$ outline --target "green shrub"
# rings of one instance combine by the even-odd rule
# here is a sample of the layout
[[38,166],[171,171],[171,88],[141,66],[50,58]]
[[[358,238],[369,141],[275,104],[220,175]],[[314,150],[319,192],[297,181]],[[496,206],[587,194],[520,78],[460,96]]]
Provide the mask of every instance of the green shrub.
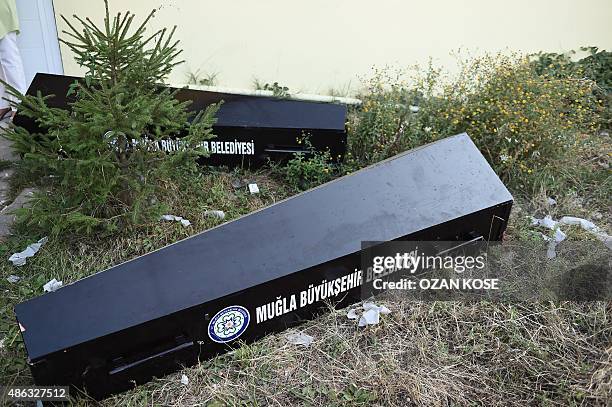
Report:
[[[153,13],[134,30],[132,13],[120,14],[110,19],[107,3],[103,27],[97,27],[88,19],[84,20],[76,16],[80,29],[66,19],[71,31],[65,33],[70,40],[61,40],[74,52],[76,61],[87,70],[83,81],[74,84],[69,91],[77,97],[70,111],[46,107],[48,96],[21,96],[20,113],[35,120],[43,130],[33,134],[20,127],[11,128],[6,136],[14,142],[15,149],[23,155],[23,166],[30,174],[43,175],[41,192],[37,194],[30,209],[24,209],[20,214],[20,220],[47,233],[109,231],[138,224],[158,216],[162,208],[157,197],[160,193],[160,180],[169,177],[177,166],[194,166],[195,159],[204,153],[202,142],[210,137],[216,106],[199,113],[189,122],[188,104],[177,101],[170,90],[160,90],[159,85],[178,63],[178,42],[172,39],[173,31],[162,30],[146,36],[146,26]],[[180,150],[169,155],[158,148],[160,143],[180,133],[184,134]]]
[[364,105],[351,115],[349,123],[350,138],[349,147],[352,161],[360,165],[375,162],[407,149],[454,134],[467,132],[500,176],[513,186],[521,188],[533,187],[540,175],[554,169],[557,161],[568,151],[579,147],[581,133],[596,131],[597,114],[602,106],[592,94],[593,82],[575,76],[555,77],[539,75],[526,57],[497,55],[488,55],[483,57],[462,62],[460,72],[451,79],[445,79],[440,71],[430,66],[424,70],[416,70],[411,78],[411,86],[399,76],[394,76],[385,71],[379,72],[367,83],[366,90],[361,96]]
[[307,152],[294,153],[294,156],[281,171],[282,174],[289,186],[296,191],[303,191],[314,187],[324,183],[332,179],[336,171],[329,151],[316,151],[311,144],[307,137],[298,138],[298,143],[306,145]]
[[582,75],[596,82],[607,93],[612,92],[612,52],[600,50],[596,47],[583,47],[579,50],[589,55],[578,60],[574,60],[577,51],[572,50],[566,53],[561,54],[557,53],[547,53],[541,52],[530,56],[531,63],[538,74],[559,77],[566,77],[573,74]]
[[360,107],[351,109],[347,126],[348,135],[348,155],[347,159],[349,166],[361,166],[377,162],[420,144],[426,142],[419,128],[419,121],[415,112],[417,105],[422,98],[419,92],[413,88],[408,88],[407,83],[403,81],[401,75],[385,70],[378,70],[365,84],[365,88],[359,96],[363,103]]
[[578,61],[578,63],[583,69],[585,74],[588,78],[593,80],[608,93],[612,93],[612,52],[598,49],[597,47],[586,47],[581,50],[586,51],[590,54],[588,56]]
[[612,129],[612,52],[600,50],[596,47],[582,47],[580,51],[589,53],[588,55],[578,60],[572,58],[577,54],[573,50],[563,54],[553,53],[538,53],[531,56],[531,63],[538,74],[545,76],[550,76],[559,78],[578,77],[584,77],[593,80],[597,85],[593,90],[593,95],[603,102],[605,109],[602,114],[600,120],[600,124],[603,128]]

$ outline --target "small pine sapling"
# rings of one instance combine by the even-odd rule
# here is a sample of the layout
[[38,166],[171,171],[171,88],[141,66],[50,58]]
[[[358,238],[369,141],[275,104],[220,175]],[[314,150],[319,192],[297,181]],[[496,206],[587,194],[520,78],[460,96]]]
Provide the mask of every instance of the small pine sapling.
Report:
[[[159,215],[162,208],[159,203],[161,180],[170,177],[177,167],[194,166],[197,158],[206,154],[203,142],[213,137],[212,130],[218,105],[213,105],[196,114],[188,111],[188,103],[176,100],[174,91],[160,86],[175,66],[183,62],[176,59],[181,51],[173,37],[176,27],[171,30],[162,29],[148,36],[145,30],[155,11],[134,29],[134,15],[129,12],[111,18],[106,0],[106,11],[103,26],[99,27],[90,20],[74,16],[74,23],[62,16],[69,29],[63,32],[68,38],[60,40],[74,53],[76,61],[86,70],[84,78],[70,86],[69,96],[74,98],[69,111],[47,106],[50,96],[20,94],[13,88],[7,86],[8,91],[19,99],[19,114],[34,120],[40,130],[31,133],[23,127],[12,126],[5,135],[23,157],[22,165],[28,173],[35,174],[46,181],[35,196],[31,206],[19,212],[19,218],[30,226],[52,233],[90,233],[98,231],[111,231],[140,224]],[[174,139],[180,134],[180,149],[170,154],[158,148],[162,140]]]

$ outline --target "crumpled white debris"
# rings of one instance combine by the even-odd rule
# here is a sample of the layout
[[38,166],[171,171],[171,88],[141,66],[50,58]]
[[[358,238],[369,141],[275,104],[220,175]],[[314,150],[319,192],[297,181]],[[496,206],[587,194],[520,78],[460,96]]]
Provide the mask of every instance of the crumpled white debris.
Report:
[[579,225],[583,229],[593,234],[597,238],[605,244],[608,248],[612,250],[612,236],[609,235],[602,230],[592,222],[582,218],[573,217],[567,216],[563,216],[559,221],[559,223],[567,225]]
[[250,194],[256,194],[260,192],[260,191],[257,184],[255,183],[250,183],[248,186]]
[[380,321],[380,312],[372,309],[373,310],[368,310],[363,313],[359,320],[358,325],[359,327],[363,327],[367,325],[374,325],[379,323]]
[[560,225],[580,226],[583,229],[591,233],[602,242],[610,249],[612,249],[612,237],[603,231],[592,222],[582,218],[567,216],[562,217],[559,221],[554,221],[550,215],[546,215],[544,218],[540,219],[532,217],[532,226],[542,226],[552,230],[556,229]]
[[287,341],[292,344],[297,345],[301,345],[307,347],[309,347],[312,343],[314,341],[314,337],[306,334],[302,332],[291,332],[293,333],[288,333],[286,336]]
[[216,217],[220,219],[224,219],[225,218],[225,214],[223,211],[219,210],[207,210],[205,211],[204,211],[203,215],[209,217]]
[[63,283],[62,281],[59,281],[54,278],[53,279],[47,282],[43,287],[44,292],[53,292],[62,287]]
[[559,223],[567,225],[578,225],[585,230],[590,231],[600,230],[599,229],[595,224],[585,219],[581,218],[567,216],[563,216],[559,221]]
[[18,282],[21,278],[21,277],[15,275],[11,275],[7,277],[7,281],[10,283],[14,283]]
[[[380,306],[372,302],[364,302],[361,307],[350,309],[347,314],[347,318],[353,320],[359,318],[358,326],[361,327],[368,325],[374,325],[380,323],[380,314],[385,315],[391,312],[388,308],[384,306]],[[361,308],[363,311],[359,316],[359,309]]]
[[167,214],[161,216],[161,220],[170,221],[175,221],[179,222],[185,227],[190,226],[191,222],[188,220],[183,218],[183,217]]
[[188,379],[187,375],[183,374],[182,375],[180,380],[181,384],[186,385],[190,384],[189,383],[189,377]]
[[542,226],[548,228],[552,230],[556,227],[558,222],[554,221],[550,215],[546,215],[544,218],[540,219],[533,217],[532,218],[532,226]]
[[34,256],[40,249],[48,240],[48,237],[44,237],[35,243],[29,245],[21,252],[12,254],[9,258],[9,261],[13,263],[13,265],[18,266],[22,266],[26,264],[27,258]]
[[355,309],[350,309],[347,314],[347,318],[350,319],[354,320],[359,318],[360,316],[357,312],[357,310]]
[[566,239],[566,234],[558,228],[555,231],[553,238],[548,238],[549,244],[547,250],[547,256],[550,260],[551,259],[556,257],[556,248],[559,243]]
[[420,111],[420,107],[419,106],[411,105],[410,104],[409,109],[412,113],[418,113]]
[[547,203],[549,206],[553,206],[557,204],[557,201],[554,199],[550,197],[547,198]]

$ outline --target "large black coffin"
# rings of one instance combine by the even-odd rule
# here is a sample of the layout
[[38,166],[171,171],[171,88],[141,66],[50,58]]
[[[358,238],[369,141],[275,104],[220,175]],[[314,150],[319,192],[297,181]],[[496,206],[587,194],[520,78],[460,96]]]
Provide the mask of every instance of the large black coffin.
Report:
[[[255,167],[267,163],[269,159],[273,161],[282,161],[291,157],[294,152],[305,152],[305,144],[297,141],[307,135],[315,151],[329,151],[333,159],[342,159],[346,149],[346,135],[345,126],[347,107],[341,104],[303,101],[269,97],[244,95],[204,91],[184,88],[177,91],[176,98],[181,101],[191,101],[190,110],[199,111],[214,103],[224,101],[217,114],[217,122],[213,129],[217,137],[208,143],[210,156],[201,160],[202,164],[236,166],[241,165]],[[44,96],[55,95],[47,101],[49,106],[68,110],[74,97],[67,96],[70,85],[81,78],[69,76],[37,73],[26,94],[35,95],[39,92]],[[31,119],[18,114],[15,118],[14,123],[27,129],[31,132],[40,132],[38,125]],[[162,148],[172,149],[172,143],[163,143]]]
[[[326,297],[342,306],[359,299],[360,247],[362,241],[419,240],[467,240],[479,235],[494,241],[501,238],[511,209],[512,197],[468,136],[463,133],[405,153],[215,228],[20,304],[15,307],[35,382],[40,385],[69,384],[86,388],[91,395],[99,398],[143,382],[227,350],[238,339],[250,342],[309,318],[322,309],[323,300],[303,305],[301,292],[324,282],[337,281],[335,296]],[[296,308],[284,300],[297,295]]]

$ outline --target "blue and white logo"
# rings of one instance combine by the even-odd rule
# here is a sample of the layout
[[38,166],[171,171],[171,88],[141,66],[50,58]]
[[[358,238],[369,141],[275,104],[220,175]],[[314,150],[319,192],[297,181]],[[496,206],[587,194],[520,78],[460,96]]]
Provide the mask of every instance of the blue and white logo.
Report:
[[221,343],[229,342],[236,339],[245,332],[250,322],[250,315],[247,309],[241,306],[236,305],[227,307],[217,313],[211,320],[208,327],[208,335],[214,342]]

